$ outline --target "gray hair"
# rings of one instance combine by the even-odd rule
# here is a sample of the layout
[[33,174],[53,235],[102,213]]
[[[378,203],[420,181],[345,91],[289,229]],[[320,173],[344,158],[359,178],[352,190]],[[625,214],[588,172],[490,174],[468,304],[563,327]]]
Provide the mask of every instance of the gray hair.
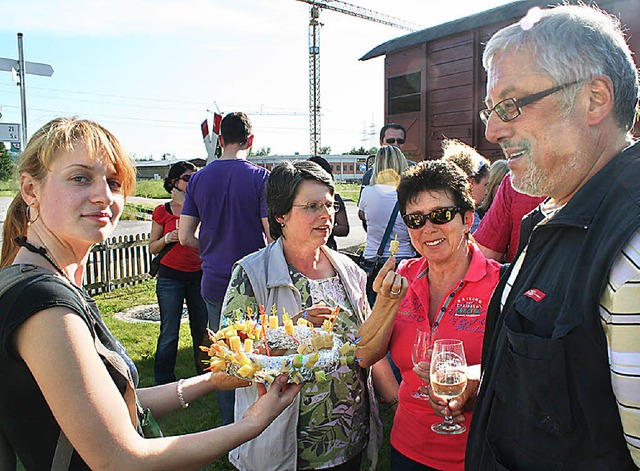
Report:
[[[531,53],[539,72],[549,77],[557,85],[590,79],[598,75],[604,75],[610,78],[613,84],[614,96],[613,116],[620,127],[626,131],[630,131],[634,124],[638,106],[638,73],[618,19],[597,8],[584,5],[562,5],[549,9],[532,9],[519,23],[513,24],[497,32],[488,42],[483,54],[483,66],[488,72],[494,59],[507,51],[509,53],[523,50]],[[572,87],[562,92],[563,105],[570,110],[574,103],[578,88]]]

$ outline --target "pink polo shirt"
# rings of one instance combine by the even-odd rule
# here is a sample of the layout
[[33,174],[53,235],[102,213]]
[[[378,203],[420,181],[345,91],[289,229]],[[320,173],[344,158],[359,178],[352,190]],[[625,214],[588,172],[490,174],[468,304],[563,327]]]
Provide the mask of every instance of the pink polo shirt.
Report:
[[478,244],[500,253],[506,253],[506,262],[512,262],[518,248],[520,233],[520,227],[523,217],[544,201],[546,197],[532,197],[516,191],[511,184],[510,176],[508,173],[499,186],[494,199],[489,209],[481,221],[479,227],[473,235]]
[[[427,401],[415,399],[411,396],[422,383],[413,371],[411,353],[417,328],[428,325],[429,288],[427,278],[428,261],[424,258],[405,261],[397,271],[409,280],[409,290],[403,300],[395,319],[390,344],[392,358],[401,371],[402,379],[398,396],[399,403],[391,433],[391,444],[402,454],[415,461],[437,469],[450,470],[463,470],[465,450],[468,431],[458,435],[440,435],[430,431],[431,424],[443,421],[436,416]],[[470,243],[472,259],[466,275],[445,298],[440,308],[444,313],[437,327],[431,326],[436,338],[447,338],[462,339],[468,365],[480,363],[487,308],[492,294],[499,279],[500,264],[492,260],[487,260],[474,243]],[[472,414],[465,412],[467,428]]]

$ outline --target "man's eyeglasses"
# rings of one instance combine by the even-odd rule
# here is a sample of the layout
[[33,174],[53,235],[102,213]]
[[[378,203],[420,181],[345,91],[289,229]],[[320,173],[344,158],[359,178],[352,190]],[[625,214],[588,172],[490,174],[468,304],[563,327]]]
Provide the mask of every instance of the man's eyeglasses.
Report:
[[399,138],[398,139],[394,138],[387,138],[386,140],[385,138],[385,143],[388,144],[393,145],[397,143],[399,145],[401,145],[405,143],[405,139]]
[[189,182],[189,181],[193,174],[184,174],[177,178],[177,180],[181,180],[185,182]]
[[310,213],[316,214],[320,213],[325,208],[329,213],[333,213],[337,212],[340,208],[340,204],[337,202],[309,202],[305,204],[294,204],[291,206],[297,207],[301,207],[306,211]]
[[407,214],[402,216],[404,222],[407,227],[411,229],[420,229],[425,225],[427,220],[431,221],[434,225],[442,225],[452,221],[457,213],[463,214],[464,210],[458,207],[443,207],[426,214],[417,213],[415,214]]
[[485,125],[487,125],[491,114],[495,111],[499,118],[504,122],[508,122],[513,120],[519,116],[522,112],[523,107],[538,101],[569,86],[579,83],[581,81],[572,81],[574,82],[567,83],[553,87],[535,94],[529,95],[519,99],[507,98],[499,102],[492,109],[485,109],[479,112],[480,118]]

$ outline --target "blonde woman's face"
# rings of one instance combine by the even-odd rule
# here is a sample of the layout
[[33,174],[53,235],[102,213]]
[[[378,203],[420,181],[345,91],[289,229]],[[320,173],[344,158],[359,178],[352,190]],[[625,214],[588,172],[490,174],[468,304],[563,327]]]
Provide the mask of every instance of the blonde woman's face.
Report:
[[104,159],[91,158],[83,144],[77,144],[72,151],[64,151],[52,163],[44,181],[36,191],[40,222],[64,243],[76,246],[82,251],[84,246],[103,242],[111,235],[124,208],[124,196],[121,190],[121,182],[113,165]]

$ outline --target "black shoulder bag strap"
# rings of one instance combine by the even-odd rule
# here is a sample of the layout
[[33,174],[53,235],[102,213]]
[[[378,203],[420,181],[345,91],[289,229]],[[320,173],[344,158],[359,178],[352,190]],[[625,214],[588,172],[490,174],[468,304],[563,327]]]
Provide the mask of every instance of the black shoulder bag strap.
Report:
[[382,256],[393,227],[398,214],[399,210],[398,202],[397,201],[393,209],[389,220],[383,237],[379,248],[377,252],[377,255],[380,259]]

